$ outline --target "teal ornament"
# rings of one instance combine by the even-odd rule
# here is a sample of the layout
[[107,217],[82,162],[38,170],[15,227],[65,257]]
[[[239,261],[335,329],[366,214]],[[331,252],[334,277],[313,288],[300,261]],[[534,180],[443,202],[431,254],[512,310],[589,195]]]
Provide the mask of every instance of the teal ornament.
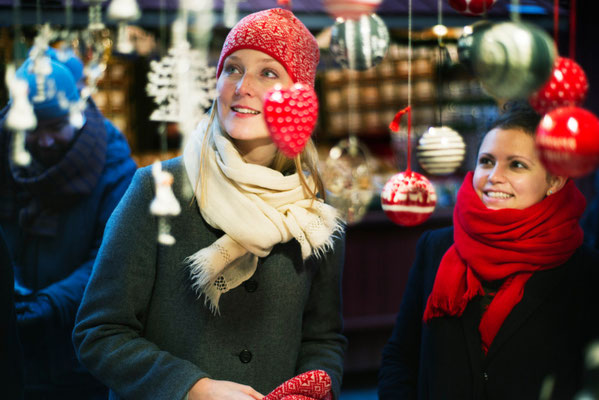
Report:
[[551,75],[556,55],[555,44],[549,35],[542,29],[528,23],[502,22],[501,23],[482,25],[473,30],[471,38],[462,43],[460,58],[480,81],[485,91],[495,98],[504,100],[519,99],[526,99],[535,91],[544,85]]
[[373,13],[369,15],[362,15],[356,20],[338,20],[332,28],[330,46],[330,50],[334,58],[342,67],[354,70],[367,70],[379,64],[384,58],[388,50],[390,38],[388,30],[383,20],[377,15]]

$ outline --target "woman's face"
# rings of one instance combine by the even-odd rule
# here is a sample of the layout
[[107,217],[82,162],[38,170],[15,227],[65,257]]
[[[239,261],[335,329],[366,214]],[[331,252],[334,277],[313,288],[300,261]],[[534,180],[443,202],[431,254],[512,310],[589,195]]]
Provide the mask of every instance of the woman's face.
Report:
[[256,50],[242,49],[231,54],[225,60],[222,72],[217,82],[218,117],[227,134],[237,142],[260,139],[261,143],[266,139],[270,142],[270,135],[265,120],[263,109],[264,95],[278,84],[285,88],[290,87],[293,82],[282,64],[267,54]]
[[561,178],[551,177],[540,161],[535,145],[534,137],[519,129],[507,129],[495,128],[488,132],[481,145],[473,178],[473,186],[480,199],[489,209],[502,209],[506,208],[519,209],[524,209],[537,203],[545,197],[549,189],[558,190],[561,186],[554,181]]

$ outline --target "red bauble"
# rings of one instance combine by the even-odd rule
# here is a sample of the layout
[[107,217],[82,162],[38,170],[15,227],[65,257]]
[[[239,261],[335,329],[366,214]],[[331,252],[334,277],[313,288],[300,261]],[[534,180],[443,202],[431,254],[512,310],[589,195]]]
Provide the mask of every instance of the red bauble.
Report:
[[578,107],[561,107],[547,113],[543,118],[536,131],[536,145],[539,150],[541,159],[548,171],[555,175],[560,175],[572,177],[579,177],[589,173],[599,165],[599,119],[589,111]]
[[495,4],[497,0],[449,0],[449,5],[460,13],[468,15],[473,15],[478,16],[484,14],[488,10]]
[[420,174],[410,171],[406,171],[394,175],[388,180],[383,189],[381,195],[381,199],[382,207],[388,217],[395,223],[404,226],[412,226],[420,224],[427,220],[434,210],[436,203],[436,194],[433,186],[427,178]]
[[563,57],[557,57],[554,64],[554,68],[551,76],[547,83],[531,96],[529,100],[533,108],[542,115],[556,108],[568,106],[581,106],[585,99],[589,87],[586,75],[583,70],[576,62],[571,59]]
[[324,7],[331,16],[335,18],[339,18],[356,20],[360,18],[361,15],[370,14],[376,11],[382,0],[323,0]]
[[292,158],[301,153],[311,135],[318,118],[318,101],[317,96],[312,87],[297,82],[289,89],[274,88],[265,95],[264,106],[265,119],[273,141],[286,157]]

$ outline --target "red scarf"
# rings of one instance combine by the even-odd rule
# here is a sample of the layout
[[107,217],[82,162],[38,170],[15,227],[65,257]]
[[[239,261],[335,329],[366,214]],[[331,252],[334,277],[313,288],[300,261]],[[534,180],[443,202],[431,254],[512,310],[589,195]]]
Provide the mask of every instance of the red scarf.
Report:
[[583,242],[583,232],[578,223],[586,204],[585,198],[570,179],[558,192],[523,210],[513,209],[490,210],[484,205],[474,190],[472,183],[473,172],[468,172],[458,194],[453,216],[454,226],[454,243],[444,255],[441,261],[423,318],[426,323],[436,316],[461,316],[469,301],[479,295],[484,295],[481,281],[505,280],[483,314],[479,326],[483,351],[487,352],[497,332],[512,309],[522,298],[525,284],[534,272],[554,268],[565,263]]

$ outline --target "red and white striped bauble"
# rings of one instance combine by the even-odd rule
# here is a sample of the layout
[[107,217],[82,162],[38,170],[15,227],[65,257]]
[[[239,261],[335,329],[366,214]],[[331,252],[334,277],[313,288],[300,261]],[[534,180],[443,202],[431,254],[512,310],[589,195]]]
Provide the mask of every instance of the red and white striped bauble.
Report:
[[551,174],[573,177],[580,177],[589,173],[599,166],[599,119],[592,113],[582,108],[576,107],[561,107],[547,113],[538,125],[536,133],[536,143],[542,162]]
[[404,226],[412,226],[420,224],[427,220],[434,210],[437,198],[436,193],[433,186],[427,178],[422,175],[412,171],[405,171],[394,175],[388,180],[383,189],[381,195],[381,200],[382,208],[388,217],[395,223]]
[[347,20],[355,20],[359,19],[361,15],[370,14],[376,11],[382,0],[323,0],[324,7],[333,18],[341,18]]
[[484,14],[488,10],[495,4],[497,0],[449,0],[449,5],[460,13],[468,15],[474,15],[478,16]]
[[585,100],[589,85],[586,75],[582,68],[573,59],[562,57],[557,57],[554,63],[554,68],[550,77],[546,84],[530,96],[529,102],[534,109],[541,114],[545,114],[554,109],[567,106],[581,106]]

